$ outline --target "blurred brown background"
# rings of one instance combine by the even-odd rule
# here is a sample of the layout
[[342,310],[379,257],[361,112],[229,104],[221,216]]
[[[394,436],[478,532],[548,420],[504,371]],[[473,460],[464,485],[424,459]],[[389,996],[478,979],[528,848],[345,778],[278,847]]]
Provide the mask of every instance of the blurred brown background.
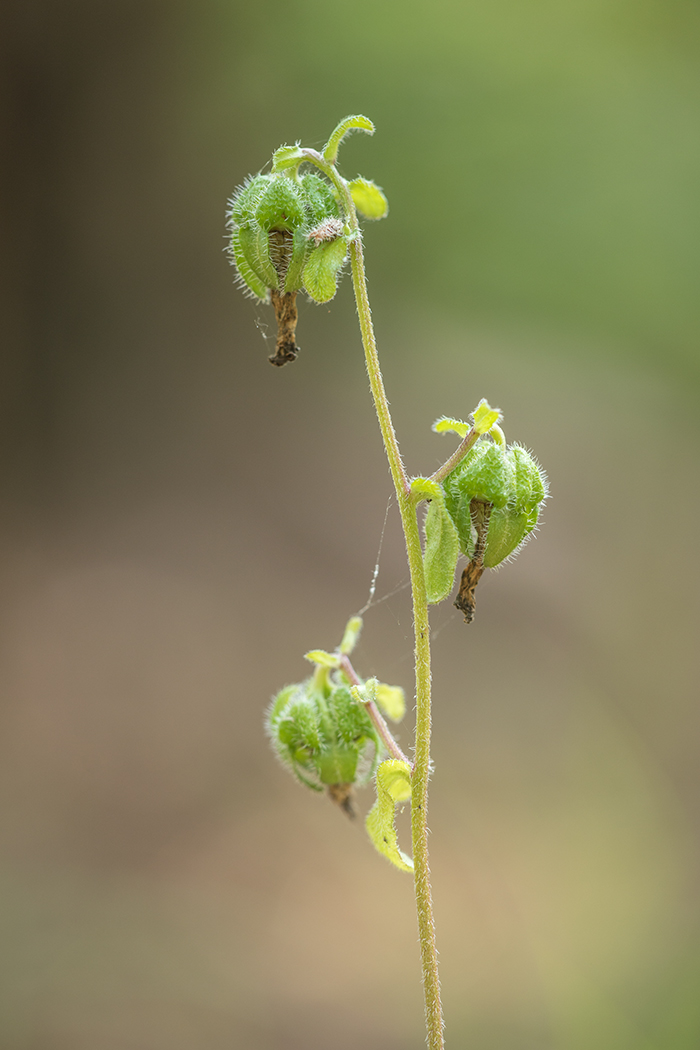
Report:
[[[0,1044],[4,1050],[416,1050],[424,1044],[412,887],[329,802],[304,791],[275,763],[262,732],[263,710],[277,688],[306,674],[303,651],[336,645],[347,618],[365,603],[391,487],[366,382],[348,277],[331,307],[301,306],[299,362],[280,371],[267,365],[272,316],[236,291],[222,250],[225,198],[285,140],[321,144],[340,116],[365,111],[379,130],[343,145],[343,170],[373,178],[387,190],[392,214],[366,231],[370,292],[397,429],[410,471],[430,472],[453,446],[429,431],[436,415],[467,413],[482,396],[504,409],[507,436],[533,448],[549,471],[553,495],[541,533],[513,565],[481,582],[477,621],[468,629],[448,602],[435,611],[435,716],[431,852],[449,1046],[483,1050],[695,1050],[700,1044],[698,565],[699,7],[688,0],[486,0],[324,5],[317,0],[88,2],[5,0],[0,13],[3,285],[1,569]],[[408,593],[405,589],[368,611],[356,666],[412,690]],[[394,508],[381,554],[377,599],[397,589],[407,577]]]

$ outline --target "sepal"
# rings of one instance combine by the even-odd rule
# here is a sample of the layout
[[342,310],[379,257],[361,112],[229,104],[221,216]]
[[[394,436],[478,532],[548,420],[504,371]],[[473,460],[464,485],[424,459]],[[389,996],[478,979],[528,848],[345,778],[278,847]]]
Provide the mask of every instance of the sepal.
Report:
[[448,596],[454,585],[454,575],[460,551],[459,537],[455,525],[446,508],[444,496],[440,489],[439,495],[432,499],[425,520],[425,546],[423,559],[427,601],[431,604],[438,603]]

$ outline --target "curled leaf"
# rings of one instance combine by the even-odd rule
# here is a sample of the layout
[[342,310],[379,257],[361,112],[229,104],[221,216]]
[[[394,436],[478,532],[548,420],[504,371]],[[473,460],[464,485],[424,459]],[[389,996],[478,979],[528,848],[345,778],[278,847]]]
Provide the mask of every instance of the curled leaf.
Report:
[[458,434],[461,438],[465,437],[471,428],[469,423],[450,417],[442,417],[436,420],[431,429],[437,433],[447,433],[452,432]]
[[392,758],[379,764],[376,777],[377,800],[366,818],[366,827],[369,835],[377,850],[402,871],[413,871],[413,860],[399,849],[394,821],[395,804],[411,798],[411,788],[410,769],[407,763]]
[[382,190],[373,181],[358,177],[349,183],[349,187],[353,201],[358,212],[367,219],[376,220],[386,217],[388,213],[388,201]]
[[338,150],[340,144],[343,138],[352,130],[363,130],[372,135],[375,129],[373,123],[367,118],[361,115],[353,115],[345,118],[339,123],[332,133],[323,151],[323,155],[326,160],[334,164],[337,158]]

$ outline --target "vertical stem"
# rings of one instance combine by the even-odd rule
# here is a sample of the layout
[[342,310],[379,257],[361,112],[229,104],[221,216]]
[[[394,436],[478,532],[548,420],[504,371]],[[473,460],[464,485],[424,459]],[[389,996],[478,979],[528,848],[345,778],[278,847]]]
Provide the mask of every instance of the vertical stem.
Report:
[[[415,894],[421,954],[429,1050],[444,1050],[443,1027],[429,865],[427,819],[430,758],[431,706],[430,639],[427,600],[416,508],[398,447],[380,370],[367,291],[360,231],[350,246],[352,275],[369,380],[397,497],[406,544],[412,589],[415,642],[415,664],[417,713],[414,768],[412,778],[411,820]],[[354,208],[350,199],[351,214],[354,218]]]

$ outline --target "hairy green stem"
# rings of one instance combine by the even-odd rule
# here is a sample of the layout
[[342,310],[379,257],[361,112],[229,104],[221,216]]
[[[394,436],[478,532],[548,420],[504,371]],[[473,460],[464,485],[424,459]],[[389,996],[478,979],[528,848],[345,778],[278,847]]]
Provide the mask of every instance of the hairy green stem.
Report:
[[429,1050],[440,1050],[444,1047],[442,1014],[429,866],[427,817],[430,764],[431,708],[430,638],[427,600],[416,503],[411,494],[391,418],[378,359],[367,292],[361,239],[359,235],[350,245],[351,268],[369,380],[394,484],[406,543],[413,598],[415,651],[416,702],[417,706],[415,752],[412,782],[411,816],[415,895],[420,941]]
[[[417,708],[415,750],[412,777],[411,816],[415,895],[421,953],[428,1044],[429,1050],[444,1050],[443,1024],[429,865],[427,816],[430,767],[431,707],[430,639],[428,609],[420,536],[417,515],[417,499],[413,496],[401,456],[384,387],[378,356],[367,289],[361,233],[349,186],[329,159],[312,149],[303,149],[304,158],[320,169],[334,184],[342,201],[352,239],[349,248],[354,291],[370,386],[395,489],[405,538],[412,589],[415,644],[415,671]],[[463,442],[460,459],[468,449]]]
[[466,455],[480,437],[479,432],[473,427],[467,434],[460,445],[444,464],[433,473],[428,480],[436,482],[442,482],[461,461]]

